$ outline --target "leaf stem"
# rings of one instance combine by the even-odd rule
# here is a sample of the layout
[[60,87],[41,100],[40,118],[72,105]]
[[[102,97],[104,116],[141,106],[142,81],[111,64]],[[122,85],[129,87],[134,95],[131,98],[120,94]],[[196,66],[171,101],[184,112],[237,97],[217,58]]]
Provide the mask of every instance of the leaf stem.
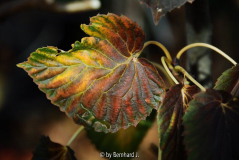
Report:
[[175,66],[175,70],[181,71],[184,75],[188,78],[196,85],[203,91],[206,91],[206,89],[192,77],[187,71],[180,66]]
[[162,49],[170,63],[172,62],[172,58],[169,52],[166,48],[165,46],[160,43],[156,41],[147,41],[144,45],[143,49],[140,51],[143,51],[148,45],[152,44],[156,45]]
[[84,126],[81,126],[81,128],[80,126],[72,136],[68,142],[67,145],[68,146],[72,145],[71,144],[74,140],[84,128]]
[[181,49],[178,53],[176,57],[178,59],[180,59],[181,55],[187,50],[191,48],[198,47],[205,47],[213,50],[220,54],[225,58],[230,61],[233,65],[235,65],[238,63],[236,62],[230,57],[225,53],[219,49],[214,46],[211,45],[206,43],[194,43],[189,45],[188,45]]
[[165,75],[169,82],[172,87],[174,84],[174,82],[169,75],[165,70],[163,66],[155,62],[153,62],[151,61],[152,64]]
[[172,66],[166,57],[163,56],[161,59],[163,65],[166,71],[171,78],[174,82],[174,83],[179,84],[179,82],[177,80],[170,71],[167,65],[171,66],[172,68]]
[[159,144],[158,155],[158,160],[162,160],[162,151],[160,147],[160,146]]

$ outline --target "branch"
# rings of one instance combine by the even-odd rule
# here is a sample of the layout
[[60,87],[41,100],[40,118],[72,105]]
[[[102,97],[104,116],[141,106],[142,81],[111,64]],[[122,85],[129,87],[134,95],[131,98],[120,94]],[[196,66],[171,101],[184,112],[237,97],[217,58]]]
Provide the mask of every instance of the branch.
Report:
[[0,5],[0,18],[9,16],[10,15],[15,14],[19,12],[24,10],[28,10],[34,8],[38,8],[55,12],[70,13],[84,12],[85,11],[96,10],[100,8],[101,4],[100,0],[92,0],[76,1],[72,2],[64,3],[55,2],[55,0],[12,0],[14,1],[6,2]]
[[85,1],[78,1],[66,3],[65,4],[63,3],[56,3],[54,7],[55,7],[54,10],[58,12],[63,12],[70,13],[81,12],[85,11],[96,10],[100,8],[101,4],[99,0],[89,0]]

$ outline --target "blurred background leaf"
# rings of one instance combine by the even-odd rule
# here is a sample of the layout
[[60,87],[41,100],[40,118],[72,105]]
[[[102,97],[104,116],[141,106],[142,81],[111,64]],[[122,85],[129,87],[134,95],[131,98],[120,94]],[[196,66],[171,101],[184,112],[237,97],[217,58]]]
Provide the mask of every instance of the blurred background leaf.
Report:
[[157,25],[159,22],[160,18],[166,14],[168,12],[174,9],[175,8],[179,8],[184,4],[187,2],[193,2],[193,0],[140,0],[141,3],[144,3],[151,9],[155,25]]
[[40,142],[33,153],[33,157],[32,160],[45,160],[49,159],[54,160],[76,160],[75,156],[74,155],[74,151],[68,146],[62,146],[62,145],[51,141],[49,137],[47,136],[43,136],[40,138]]
[[[94,129],[87,130],[87,135],[91,141],[96,147],[99,151],[110,153],[116,152],[117,153],[130,153],[134,152],[134,156],[136,155],[135,151],[136,152],[141,142],[149,129],[152,125],[156,115],[157,110],[153,110],[150,116],[146,118],[146,121],[140,121],[140,122],[136,127],[132,126],[125,130],[121,129],[118,132],[114,133],[108,133],[98,132],[94,131]],[[119,158],[122,159],[132,159],[130,158],[125,157],[123,158]],[[116,157],[112,157],[111,159],[117,159]]]

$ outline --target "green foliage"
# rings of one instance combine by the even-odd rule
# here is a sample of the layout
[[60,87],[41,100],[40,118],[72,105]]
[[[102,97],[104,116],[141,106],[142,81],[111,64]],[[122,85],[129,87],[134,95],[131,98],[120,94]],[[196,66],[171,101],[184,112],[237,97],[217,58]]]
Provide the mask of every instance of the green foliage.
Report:
[[214,89],[224,91],[231,94],[231,95],[235,96],[239,96],[239,66],[237,63],[237,65],[232,67],[232,68],[227,70],[224,72],[223,73],[218,79],[218,81],[217,81],[215,86]]

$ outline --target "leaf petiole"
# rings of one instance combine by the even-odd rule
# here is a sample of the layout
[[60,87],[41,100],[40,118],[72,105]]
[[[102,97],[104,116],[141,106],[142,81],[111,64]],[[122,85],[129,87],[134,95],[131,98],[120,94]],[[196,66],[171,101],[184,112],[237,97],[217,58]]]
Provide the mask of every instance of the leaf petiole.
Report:
[[236,62],[230,57],[225,53],[219,49],[214,46],[211,45],[206,43],[194,43],[189,45],[188,45],[181,49],[178,53],[176,57],[178,59],[180,59],[181,55],[187,50],[195,47],[205,47],[213,50],[220,54],[225,58],[230,61],[233,65],[235,65],[238,63]]
[[165,71],[164,67],[159,64],[155,62],[150,61],[153,65],[165,75],[169,82],[172,87],[174,84],[174,82],[166,71]]
[[173,68],[169,61],[166,57],[163,56],[161,59],[163,65],[166,71],[174,82],[174,83],[179,84],[179,82],[177,80],[170,71],[167,65],[168,65]]
[[158,160],[162,160],[162,151],[159,145],[158,149],[159,147],[158,152]]
[[192,77],[185,69],[180,66],[176,66],[174,67],[175,69],[176,70],[181,72],[189,79],[203,91],[206,91],[206,89]]
[[152,44],[156,45],[162,49],[170,63],[172,62],[172,58],[169,52],[166,48],[165,46],[160,43],[156,41],[146,41],[148,42],[144,43],[144,46],[142,50],[141,49],[141,53],[148,45]]
[[81,126],[81,128],[80,126],[72,136],[68,142],[67,145],[68,146],[72,145],[71,144],[74,140],[84,128],[84,126]]

